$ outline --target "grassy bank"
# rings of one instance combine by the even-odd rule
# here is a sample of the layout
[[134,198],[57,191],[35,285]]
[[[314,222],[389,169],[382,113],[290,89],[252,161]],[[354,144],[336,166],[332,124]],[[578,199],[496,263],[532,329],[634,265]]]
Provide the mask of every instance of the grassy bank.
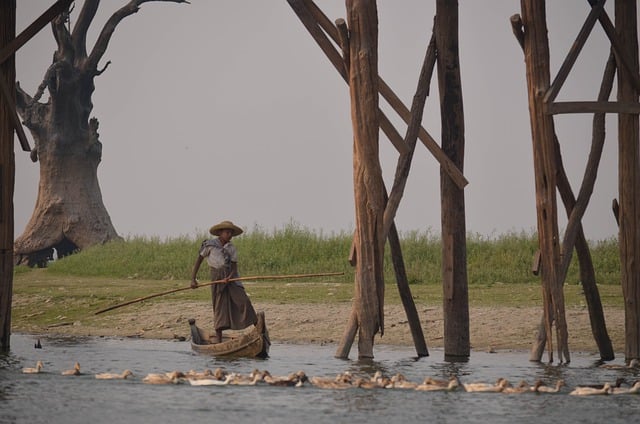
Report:
[[[52,262],[46,270],[47,275],[152,280],[188,280],[201,242],[209,236],[204,235],[166,239],[136,237],[91,248],[61,260]],[[240,270],[243,275],[268,275],[328,272],[345,272],[344,276],[335,280],[342,283],[353,282],[353,268],[347,263],[352,235],[345,233],[326,235],[315,233],[293,224],[282,229],[269,232],[256,228],[233,240],[240,253]],[[539,278],[531,273],[531,263],[537,247],[536,236],[524,233],[509,233],[491,239],[469,234],[467,241],[468,280],[470,285],[499,283],[510,284],[539,284]],[[409,283],[413,285],[428,284],[439,284],[441,280],[441,244],[439,238],[430,232],[401,234],[402,251]],[[619,284],[619,270],[618,247],[614,239],[591,244],[591,251],[598,284]],[[574,258],[566,280],[568,284],[579,284],[579,273],[577,262]],[[388,251],[385,266],[385,280],[393,284],[394,274]],[[16,275],[28,274],[34,271],[25,267],[17,267]],[[206,267],[202,267],[199,279],[207,280]]]
[[[187,286],[200,243],[207,235],[162,240],[153,238],[137,237],[92,248],[49,264],[46,269],[31,269],[23,266],[15,268],[14,283],[13,322],[15,328],[24,330],[88,318],[100,309],[152,294]],[[350,302],[353,292],[353,269],[347,261],[351,240],[351,234],[322,235],[290,226],[285,229],[268,233],[255,228],[234,240],[240,252],[240,271],[244,276],[344,272],[341,276],[291,280],[258,280],[244,283],[255,302],[277,303],[329,303]],[[493,239],[470,236],[467,243],[468,257],[469,299],[471,306],[491,306],[522,307],[540,305],[540,279],[531,273],[531,261],[536,248],[535,236],[520,233],[504,235]],[[413,297],[418,304],[439,307],[442,301],[440,260],[441,246],[438,238],[428,233],[402,234],[403,255]],[[622,306],[617,245],[614,241],[605,241],[592,246],[592,254],[604,308]],[[210,302],[209,289],[183,291],[145,301],[146,305],[171,302]],[[575,259],[566,282],[565,294],[567,307],[585,306]],[[385,266],[386,303],[400,304],[392,267],[388,259]],[[202,269],[198,279],[207,281],[206,266]],[[131,311],[133,307],[124,307],[108,314]]]

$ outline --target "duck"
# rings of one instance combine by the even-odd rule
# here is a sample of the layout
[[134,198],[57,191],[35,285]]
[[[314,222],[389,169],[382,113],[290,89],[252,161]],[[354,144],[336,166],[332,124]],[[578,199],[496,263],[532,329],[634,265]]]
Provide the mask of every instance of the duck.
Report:
[[560,391],[561,387],[565,386],[565,381],[562,379],[558,379],[555,386],[546,386],[542,380],[537,380],[533,387],[533,391],[540,393],[557,393]]
[[509,386],[509,382],[503,378],[499,378],[495,384],[485,383],[480,382],[478,383],[463,383],[463,386],[466,392],[501,392],[504,388]]
[[352,384],[353,378],[351,373],[347,371],[347,372],[338,374],[335,378],[330,378],[315,376],[311,377],[309,381],[313,386],[324,389],[345,389],[349,388],[354,387]]
[[[598,383],[594,384],[579,384],[575,387],[589,387],[598,389],[602,389],[604,385],[604,383]],[[615,382],[615,383],[611,385],[614,388],[618,388],[627,381],[624,377],[618,377]]]
[[391,379],[388,377],[383,375],[381,371],[376,371],[372,377],[370,379],[371,382],[376,384],[379,387],[385,388],[387,385],[391,383]]
[[210,379],[214,378],[214,373],[213,371],[209,369],[205,369],[203,372],[199,372],[192,369],[192,370],[187,371],[185,374],[185,378],[190,379],[196,380],[197,379]]
[[133,375],[132,371],[128,369],[126,369],[121,373],[99,373],[95,375],[96,380],[97,379],[125,379],[128,377]]
[[446,387],[449,383],[451,379],[451,378],[446,380],[444,379],[439,379],[431,377],[427,376],[429,377],[425,377],[425,378],[421,384],[428,385],[433,385],[444,386]]
[[502,393],[509,394],[519,394],[533,391],[533,389],[525,380],[521,380],[517,386],[513,387],[514,386],[509,386],[505,387],[502,391]]
[[460,382],[457,376],[452,376],[445,385],[440,384],[443,380],[439,380],[434,385],[433,380],[429,380],[425,379],[422,383],[415,387],[415,390],[424,391],[454,391],[460,386]]
[[612,387],[610,393],[613,394],[633,394],[640,393],[640,380],[637,380],[632,386],[628,388],[624,387]]
[[61,372],[62,375],[71,376],[71,375],[75,376],[80,375],[82,374],[80,370],[80,365],[77,361],[74,365],[74,368],[69,370],[65,370]]
[[249,375],[245,375],[241,374],[233,373],[230,374],[231,376],[229,384],[234,385],[256,385],[260,381],[261,381],[263,377],[262,373],[258,369],[254,369]]
[[228,385],[235,376],[231,373],[227,373],[223,379],[213,378],[209,378],[187,379],[190,385],[197,386],[205,386],[216,385],[220,386],[224,385]]
[[610,383],[605,383],[601,389],[594,388],[590,387],[577,387],[572,390],[569,395],[579,396],[600,395],[606,395],[611,393],[612,387]]
[[146,384],[177,384],[181,383],[184,377],[184,373],[177,371],[165,373],[151,373],[144,377],[142,381]]
[[27,367],[22,369],[22,372],[28,374],[36,374],[42,372],[42,371],[44,367],[42,361],[37,361],[36,366],[34,367]]
[[365,378],[359,377],[354,380],[352,385],[355,387],[365,389],[375,389],[384,388],[384,386],[381,386],[378,382],[374,381],[373,382],[371,378]]
[[315,376],[310,379],[310,383],[314,386],[323,389],[340,389],[338,390],[346,389],[354,387],[351,383],[335,381],[334,379],[328,379],[320,377],[315,377]]
[[344,371],[346,372],[340,373],[335,377],[335,381],[338,382],[351,384],[354,378],[353,374],[349,371]]
[[267,384],[275,386],[292,386],[299,387],[303,386],[305,382],[309,381],[308,377],[307,377],[305,372],[301,370],[282,377],[275,377],[270,374],[266,369],[262,374],[262,378]]
[[221,368],[218,367],[214,370],[207,369],[202,372],[198,372],[194,370],[190,370],[185,374],[185,378],[191,380],[206,379],[210,380],[211,379],[216,379],[221,381],[225,379],[229,373]]
[[418,385],[418,383],[407,380],[405,376],[401,373],[397,373],[397,374],[391,377],[389,384],[384,387],[387,388],[412,389],[415,389]]
[[[374,384],[376,387],[383,388],[391,382],[389,377],[384,376],[382,372],[378,370],[371,377],[367,378],[362,377],[358,377],[354,379],[351,374],[347,372],[345,378],[342,374],[335,378],[337,379],[344,378],[351,381],[354,386],[357,382],[364,386],[371,386],[372,389]],[[363,379],[367,380],[366,382],[362,381]]]
[[616,370],[624,370],[633,368],[637,368],[640,364],[639,360],[636,358],[632,359],[631,359],[629,363],[625,365],[615,364],[605,364],[599,365],[599,368],[602,368]]
[[383,382],[383,381],[388,383],[389,379],[389,378],[384,376],[382,372],[378,370],[378,371],[375,372],[373,376],[371,376],[370,381],[373,382],[379,383]]

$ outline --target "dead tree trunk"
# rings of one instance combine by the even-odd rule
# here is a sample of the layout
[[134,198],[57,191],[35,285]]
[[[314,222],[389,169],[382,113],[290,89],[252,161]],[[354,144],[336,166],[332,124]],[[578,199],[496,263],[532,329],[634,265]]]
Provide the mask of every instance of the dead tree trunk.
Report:
[[[619,147],[619,236],[621,267],[621,282],[625,306],[625,361],[640,358],[640,196],[639,129],[639,118],[637,114],[620,113],[618,117]],[[631,71],[637,75],[639,68],[637,22],[637,1],[615,0],[615,10],[616,32],[630,62]],[[630,71],[618,65],[618,101],[638,103],[639,94],[632,83]]]
[[[113,14],[102,29],[91,52],[87,53],[86,37],[99,5],[98,0],[85,0],[72,31],[68,21],[68,13],[62,14],[52,21],[52,27],[57,46],[52,63],[36,93],[32,97],[18,86],[17,105],[19,112],[36,142],[31,154],[32,161],[40,161],[40,177],[38,195],[34,211],[23,233],[15,241],[14,257],[16,262],[40,265],[52,256],[54,248],[60,257],[79,249],[119,238],[103,203],[96,171],[101,160],[102,145],[98,139],[98,120],[90,117],[93,105],[94,79],[104,71],[109,63],[102,69],[97,69],[117,26],[124,18],[137,12],[144,0],[132,0]],[[46,103],[39,102],[46,89],[50,95]],[[185,0],[165,0],[181,4]]]
[[[464,191],[455,184],[447,174],[441,170],[441,209],[443,256],[443,283],[444,341],[445,357],[469,357],[470,351],[468,292],[466,250],[466,232]],[[464,121],[458,45],[458,1],[444,0],[436,0],[436,21],[435,25],[437,61],[442,129],[442,148],[459,170],[463,172],[464,156]]]
[[[14,153],[14,126],[9,114],[14,113],[8,106],[9,102],[13,103],[15,99],[13,95],[15,84],[15,62],[13,56],[0,64],[0,79],[9,88],[8,93],[0,93],[0,97],[8,95],[12,98],[0,98],[0,256],[0,351],[5,352],[9,350],[11,329],[11,313],[13,278],[13,259],[14,212],[13,203],[15,168]],[[0,50],[15,38],[16,16],[16,0],[0,1]]]
[[383,333],[383,312],[384,290],[383,270],[384,242],[382,235],[383,216],[385,204],[385,192],[379,160],[378,131],[378,70],[377,66],[378,30],[376,0],[346,0],[347,20],[350,32],[350,74],[349,83],[351,99],[351,111],[354,136],[354,184],[356,219],[356,249],[357,255],[354,308],[356,312],[359,329],[358,338],[359,358],[368,358],[373,357],[374,336],[379,332]]
[[546,22],[546,7],[544,1],[522,0],[521,4],[524,33],[524,46],[533,149],[536,196],[537,222],[542,264],[542,283],[546,338],[549,355],[549,362],[553,361],[551,330],[552,320],[556,323],[559,361],[569,362],[568,336],[565,315],[564,296],[561,283],[558,278],[560,263],[559,233],[557,219],[556,179],[553,117],[545,113],[544,96],[550,85],[549,62],[549,52]]

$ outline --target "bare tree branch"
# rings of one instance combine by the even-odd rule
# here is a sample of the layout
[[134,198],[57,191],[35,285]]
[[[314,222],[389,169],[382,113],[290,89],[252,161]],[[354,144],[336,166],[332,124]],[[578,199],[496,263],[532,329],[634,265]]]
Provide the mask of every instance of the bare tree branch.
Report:
[[23,115],[26,107],[33,101],[32,97],[26,92],[22,89],[18,82],[16,82],[16,108],[20,115]]
[[95,73],[97,77],[98,76],[102,74],[108,67],[111,63],[111,61],[107,61],[107,62],[103,68],[99,70],[95,70],[97,71]]
[[106,51],[108,45],[117,25],[126,17],[138,12],[141,4],[153,1],[160,1],[176,3],[190,3],[186,0],[132,0],[114,13],[105,24],[88,58],[86,65],[86,70],[96,70],[98,62],[100,61]]
[[[42,117],[46,114],[45,110],[48,105],[39,103],[20,87],[19,83],[16,83],[16,109],[22,118],[22,122],[29,128],[32,134],[41,134],[43,127]],[[38,160],[38,152],[39,137],[34,137],[34,146],[31,150],[30,156],[32,161],[35,162]]]
[[54,61],[57,60],[65,59],[72,63],[74,53],[70,35],[66,25],[69,16],[68,11],[57,16],[52,22],[52,26],[53,34],[57,44],[58,48]]
[[72,41],[76,56],[76,60],[80,60],[86,58],[87,53],[86,50],[86,35],[91,23],[96,15],[100,0],[85,0],[77,21],[72,32]]

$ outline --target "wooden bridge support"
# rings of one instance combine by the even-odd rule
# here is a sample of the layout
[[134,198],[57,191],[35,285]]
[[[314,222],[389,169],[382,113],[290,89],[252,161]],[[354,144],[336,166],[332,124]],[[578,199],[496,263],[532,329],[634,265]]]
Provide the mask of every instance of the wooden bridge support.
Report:
[[[433,37],[426,54],[411,111],[405,106],[381,77],[377,77],[378,88],[381,95],[408,125],[404,141],[382,111],[377,109],[380,128],[400,153],[393,186],[385,205],[381,240],[389,240],[398,287],[411,329],[418,356],[427,356],[428,352],[417,313],[406,279],[400,246],[393,220],[404,189],[417,139],[421,141],[440,163],[444,175],[461,191],[468,183],[455,163],[438,145],[421,125],[422,115],[436,58],[435,50],[435,37]],[[334,66],[347,82],[351,84],[351,68],[353,64],[350,32],[343,20],[338,18],[335,26],[320,10],[312,0],[287,0],[291,7]],[[357,304],[348,321],[347,327],[335,356],[346,359],[359,327]],[[350,261],[355,266],[362,259],[358,257],[359,234],[356,230]],[[327,36],[342,48],[342,57],[336,50]],[[461,210],[458,204],[456,210]],[[357,163],[354,155],[354,164]]]
[[10,345],[11,311],[13,279],[13,252],[14,220],[13,201],[15,170],[15,166],[13,138],[14,129],[23,151],[31,150],[15,108],[15,68],[14,53],[54,18],[63,11],[68,9],[73,0],[58,0],[16,37],[15,33],[16,21],[16,0],[0,0],[0,350],[8,350]]
[[550,86],[549,48],[547,35],[545,2],[540,0],[521,0],[523,36],[533,149],[538,234],[542,266],[542,283],[545,330],[548,349],[549,361],[553,363],[552,322],[556,323],[559,362],[570,361],[564,299],[562,284],[559,280],[560,256],[559,234],[557,217],[555,151],[553,116],[546,114],[544,96]]
[[346,0],[347,22],[350,29],[349,47],[350,57],[350,74],[349,83],[351,99],[351,111],[353,131],[353,167],[356,219],[356,249],[358,256],[356,267],[355,296],[354,303],[359,327],[358,348],[358,358],[373,358],[374,335],[384,331],[383,320],[384,289],[383,268],[385,239],[381,236],[385,201],[384,184],[379,160],[378,119],[378,69],[377,65],[378,35],[377,9],[375,0]]
[[[557,187],[566,210],[568,221],[562,244],[562,259],[559,280],[564,283],[575,245],[580,267],[580,278],[588,308],[592,332],[602,360],[611,360],[615,357],[612,345],[606,327],[604,314],[596,282],[595,272],[588,245],[581,222],[594,187],[605,139],[605,113],[594,113],[592,144],[585,170],[584,178],[576,200],[563,166],[560,144],[554,133]],[[565,78],[573,61],[583,46],[596,19],[597,10],[587,19],[587,24],[576,40],[559,73],[561,79]],[[615,62],[611,56],[607,62],[598,97],[599,102],[606,102],[611,94],[615,73]],[[542,357],[547,340],[544,315],[536,339],[529,358],[533,361],[540,361]],[[511,16],[512,31],[524,50],[524,36],[520,15]],[[537,265],[534,274],[538,274],[541,265]]]
[[[619,165],[619,186],[620,204],[614,203],[614,211],[619,227],[622,290],[625,304],[625,354],[627,362],[640,355],[640,238],[640,148],[639,144],[640,80],[638,57],[637,1],[615,0],[616,26],[611,22],[604,8],[604,0],[587,0],[592,9],[552,84],[548,85],[548,41],[546,37],[546,21],[544,1],[522,0],[523,20],[522,25],[512,23],[516,36],[525,50],[531,121],[534,147],[534,162],[540,245],[542,254],[543,290],[545,307],[543,336],[538,341],[548,343],[552,361],[551,340],[551,321],[556,323],[560,358],[569,359],[566,343],[566,326],[562,288],[574,247],[578,251],[581,277],[589,309],[593,333],[604,360],[613,359],[613,350],[607,333],[590,257],[580,222],[584,213],[594,185],[605,136],[605,113],[618,113]],[[593,27],[599,21],[611,43],[615,59],[610,58],[603,78],[597,102],[554,102],[556,97]],[[578,198],[574,197],[563,169],[559,145],[554,133],[552,116],[559,113],[594,113],[592,146]],[[555,242],[557,228],[549,219],[555,220],[555,206],[549,187],[558,187],[569,216],[559,262]],[[616,68],[618,76],[618,91],[617,102],[608,101]],[[550,142],[552,136],[555,147],[556,171],[552,172],[549,158],[553,157]]]
[[[639,115],[635,113],[619,113],[618,118],[619,160],[619,239],[621,266],[621,280],[625,309],[625,357],[627,361],[640,358],[640,176]],[[637,1],[615,0],[615,22],[616,34],[627,61],[627,66],[618,66],[618,101],[638,104],[640,89],[637,84],[639,70],[637,20]]]
[[[444,334],[444,353],[447,358],[467,358],[470,354],[469,316],[466,247],[466,232],[464,190],[460,188],[441,169],[441,190],[442,254]],[[435,34],[437,55],[437,66],[440,96],[440,111],[442,127],[442,148],[458,169],[463,170],[464,160],[464,119],[458,45],[458,1],[436,0]]]
[[[14,147],[14,124],[12,118],[13,109],[11,105],[15,104],[15,62],[12,55],[5,60],[0,62],[0,84],[3,88],[0,94],[0,350],[5,352],[9,350],[10,344],[12,291],[13,285],[13,258],[14,214],[13,201],[15,170]],[[0,5],[0,52],[15,38],[16,18],[16,0],[1,0]]]

